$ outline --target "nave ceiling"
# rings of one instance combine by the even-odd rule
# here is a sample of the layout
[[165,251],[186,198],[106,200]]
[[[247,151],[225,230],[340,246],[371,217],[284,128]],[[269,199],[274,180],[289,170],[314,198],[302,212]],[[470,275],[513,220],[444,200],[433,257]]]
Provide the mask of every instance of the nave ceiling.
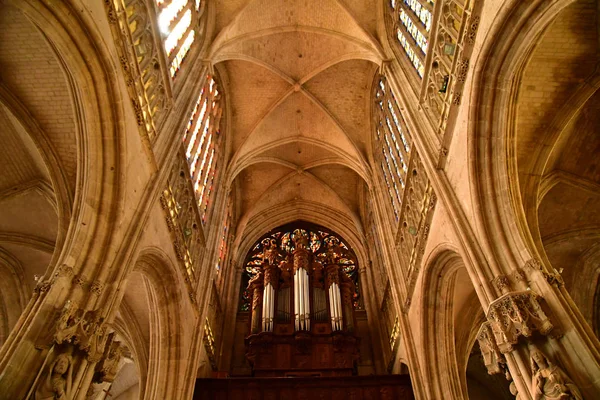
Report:
[[216,3],[216,24],[209,51],[209,58],[223,79],[229,99],[227,105],[230,109],[229,150],[230,161],[226,174],[237,190],[240,230],[255,216],[268,214],[274,207],[302,203],[306,205],[324,206],[329,210],[344,214],[359,226],[359,192],[370,179],[368,161],[370,150],[371,87],[383,53],[376,38],[375,10],[378,5],[377,1],[308,1],[304,2],[255,0],[246,2],[224,1]]

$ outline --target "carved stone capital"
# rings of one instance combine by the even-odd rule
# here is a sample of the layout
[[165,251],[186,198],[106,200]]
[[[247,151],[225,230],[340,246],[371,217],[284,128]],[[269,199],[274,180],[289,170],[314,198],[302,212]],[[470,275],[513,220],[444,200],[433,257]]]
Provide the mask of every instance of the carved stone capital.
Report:
[[53,280],[48,280],[42,281],[40,280],[34,289],[34,293],[38,294],[42,294],[48,292],[51,288],[53,286],[54,282]]
[[55,277],[66,277],[68,278],[73,276],[74,274],[73,268],[64,264],[60,266],[59,266],[55,272]]
[[505,294],[510,291],[511,287],[510,286],[510,282],[509,278],[505,275],[498,275],[493,281],[493,282],[498,289],[502,294]]
[[96,362],[100,360],[104,352],[104,346],[108,337],[107,332],[107,326],[104,321],[104,317],[100,316],[100,310],[83,310],[74,305],[71,301],[67,301],[58,319],[54,336],[54,342],[57,344],[69,343],[74,345],[80,350],[86,353],[89,362]]
[[547,336],[554,327],[542,308],[540,302],[543,298],[529,289],[528,291],[514,292],[506,294],[495,301],[490,305],[488,313],[488,320],[495,336],[497,345],[499,349],[503,354],[512,351],[520,336],[530,337],[536,331]]
[[96,366],[93,381],[96,383],[109,382],[113,382],[119,370],[119,364],[124,354],[128,350],[118,341],[114,340],[115,333],[111,333],[106,341],[103,357]]
[[542,266],[541,262],[537,259],[536,258],[532,258],[525,263],[524,267],[526,268],[538,270],[542,270]]
[[91,293],[96,294],[94,295],[100,296],[104,288],[104,283],[101,282],[97,280],[91,283],[90,289]]
[[82,288],[84,288],[87,284],[87,278],[85,275],[81,274],[78,275],[73,278],[73,283]]
[[520,282],[527,282],[527,277],[525,272],[523,269],[517,268],[513,274],[515,281]]

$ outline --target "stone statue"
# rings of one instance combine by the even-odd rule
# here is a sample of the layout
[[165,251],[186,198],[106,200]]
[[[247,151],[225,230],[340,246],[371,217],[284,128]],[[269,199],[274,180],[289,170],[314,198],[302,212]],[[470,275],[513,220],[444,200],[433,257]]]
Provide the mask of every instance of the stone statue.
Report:
[[58,355],[58,356],[51,365],[45,377],[39,382],[35,392],[34,400],[48,400],[52,399],[67,400],[72,400],[72,374],[73,366],[72,357],[65,353],[63,353]]
[[532,392],[534,400],[565,400],[569,399],[576,400],[582,400],[583,398],[578,388],[573,382],[559,366],[555,365],[535,346],[530,346],[530,357],[532,372]]

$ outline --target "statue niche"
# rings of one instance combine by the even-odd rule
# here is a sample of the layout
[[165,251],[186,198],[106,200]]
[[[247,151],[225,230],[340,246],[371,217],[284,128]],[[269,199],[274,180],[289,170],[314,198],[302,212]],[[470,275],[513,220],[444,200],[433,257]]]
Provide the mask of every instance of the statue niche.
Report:
[[246,280],[248,284],[244,293],[242,308],[250,311],[250,334],[246,339],[247,357],[251,364],[255,376],[295,376],[309,373],[324,376],[353,375],[357,361],[359,340],[354,334],[355,321],[354,308],[358,296],[357,289],[358,269],[354,253],[339,236],[324,228],[302,222],[296,222],[277,229],[263,236],[248,254],[245,265]]

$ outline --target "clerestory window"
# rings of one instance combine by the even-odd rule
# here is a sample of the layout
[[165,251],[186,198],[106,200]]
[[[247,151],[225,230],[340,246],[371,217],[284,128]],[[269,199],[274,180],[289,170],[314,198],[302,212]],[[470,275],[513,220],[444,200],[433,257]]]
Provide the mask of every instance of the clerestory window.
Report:
[[376,159],[378,159],[380,170],[387,189],[396,221],[399,220],[403,191],[405,187],[411,148],[411,140],[407,125],[401,114],[400,109],[391,88],[387,84],[385,77],[380,76],[375,87],[375,100],[374,121],[376,137]]
[[214,194],[215,184],[219,169],[223,143],[224,143],[220,128],[222,111],[221,96],[215,77],[207,75],[195,104],[183,136],[183,147],[189,168],[189,173],[201,218],[202,224],[206,224]]

